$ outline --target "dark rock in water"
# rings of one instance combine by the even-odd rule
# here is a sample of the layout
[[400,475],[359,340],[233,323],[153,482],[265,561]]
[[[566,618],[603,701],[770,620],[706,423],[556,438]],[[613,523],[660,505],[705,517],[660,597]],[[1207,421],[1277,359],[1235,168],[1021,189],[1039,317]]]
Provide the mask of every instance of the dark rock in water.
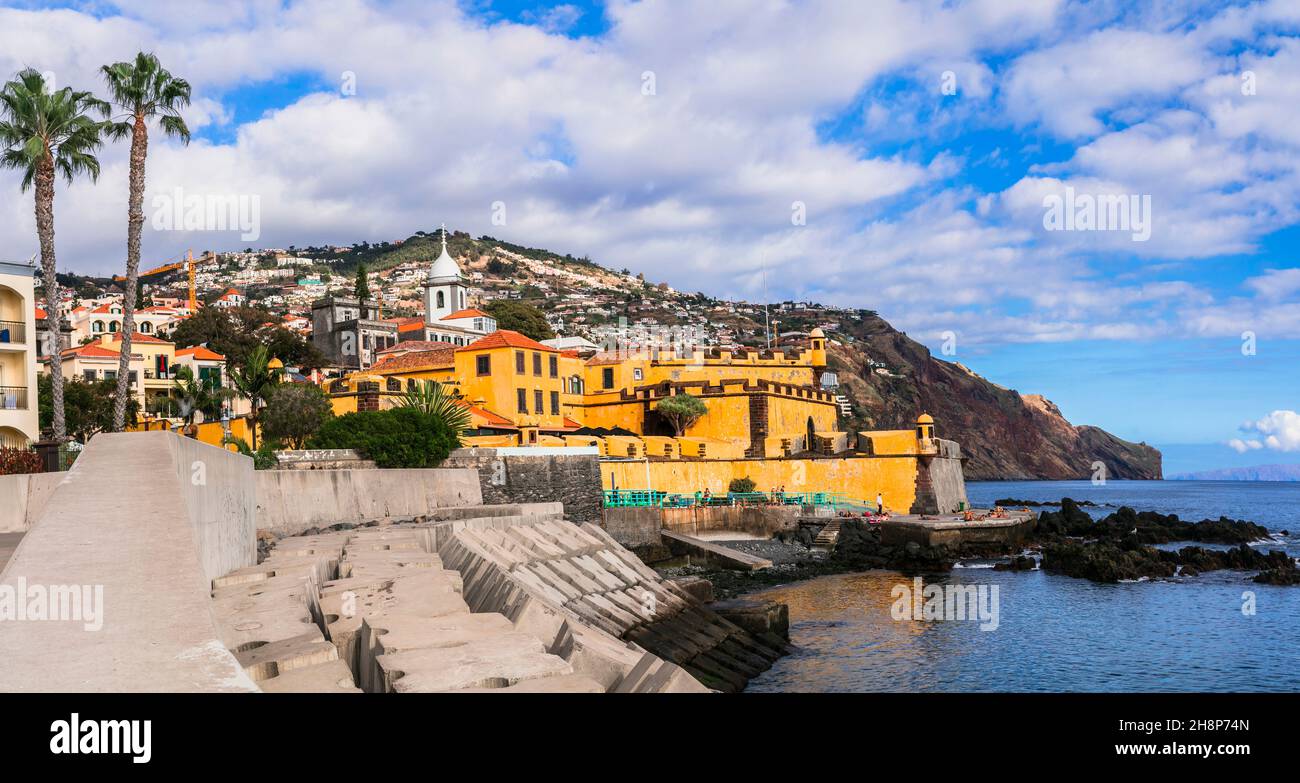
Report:
[[1136,580],[1144,577],[1157,578],[1173,576],[1176,570],[1176,563],[1162,557],[1158,551],[1150,547],[1127,547],[1108,542],[1086,543],[1068,540],[1043,546],[1042,570],[1107,583],[1114,583],[1124,580]]
[[1284,529],[1280,531],[1280,534],[1284,536],[1289,536],[1291,531]]
[[1300,584],[1300,571],[1292,562],[1291,566],[1271,568],[1262,571],[1252,579],[1255,583],[1284,586],[1296,585]]
[[[1060,506],[1061,503],[1049,501],[1037,501],[1009,498],[999,499],[994,501],[994,505],[1006,508],[1015,507],[1031,507]],[[1082,501],[1071,501],[1078,506],[1087,507],[1099,507],[1099,505],[1091,501],[1084,500]]]
[[1177,515],[1163,515],[1152,511],[1137,512],[1129,507],[1122,507],[1102,519],[1094,521],[1073,499],[1062,498],[1060,512],[1043,512],[1039,517],[1036,534],[1041,540],[1060,536],[1077,537],[1112,541],[1134,536],[1140,544],[1159,544],[1177,541],[1194,541],[1208,543],[1241,544],[1266,538],[1270,535],[1267,529],[1252,522],[1221,517],[1217,520],[1204,520],[1194,523],[1181,520]]
[[1180,568],[1179,573],[1180,575],[1188,577],[1200,576],[1200,571],[1193,566],[1188,565]]
[[1033,570],[1036,566],[1036,559],[1026,556],[1017,556],[1005,562],[1000,562],[994,565],[994,570],[1007,571],[1022,571]]

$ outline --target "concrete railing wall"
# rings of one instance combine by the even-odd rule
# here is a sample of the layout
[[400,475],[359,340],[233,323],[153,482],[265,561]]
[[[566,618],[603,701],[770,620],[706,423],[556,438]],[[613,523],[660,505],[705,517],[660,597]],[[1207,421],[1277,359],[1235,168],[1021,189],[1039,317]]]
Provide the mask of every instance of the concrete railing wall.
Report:
[[39,515],[57,484],[67,476],[66,472],[44,473],[0,476],[0,533],[24,532],[30,528],[35,519]]
[[0,622],[0,692],[25,691],[133,692],[252,691],[257,689],[222,642],[213,620],[210,592],[214,573],[256,563],[252,459],[162,431],[96,435],[51,494],[0,576],[0,585],[18,597],[49,596],[56,588],[69,599],[61,619],[17,619]]
[[604,509],[603,527],[617,541],[624,546],[634,548],[660,543],[659,530],[664,529],[689,535],[721,531],[730,531],[759,536],[770,536],[781,530],[791,529],[797,526],[802,507],[795,505],[782,506],[705,506],[678,508],[622,507]]
[[311,528],[323,528],[342,523],[360,523],[373,520],[397,520],[429,515],[436,508],[479,504],[483,502],[477,471],[467,468],[441,468],[443,469],[271,470],[256,472],[257,527],[282,536],[298,535]]
[[170,437],[167,441],[172,453],[176,476],[179,481],[204,573],[209,581],[236,569],[256,563],[256,500],[254,490],[254,469],[252,460],[190,438]]

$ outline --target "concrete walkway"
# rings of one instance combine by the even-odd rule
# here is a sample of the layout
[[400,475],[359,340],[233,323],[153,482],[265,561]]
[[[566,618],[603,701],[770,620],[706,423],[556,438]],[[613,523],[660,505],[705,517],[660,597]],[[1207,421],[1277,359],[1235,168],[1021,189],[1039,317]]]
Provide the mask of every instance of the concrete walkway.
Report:
[[[97,434],[56,489],[5,570],[0,582],[23,594],[47,596],[55,589],[75,589],[80,597],[79,619],[0,621],[0,692],[133,692],[254,691],[258,690],[216,634],[205,567],[216,568],[227,562],[254,562],[252,460],[164,432]],[[245,502],[239,506],[222,492],[243,493]]]
[[4,571],[5,566],[25,534],[21,532],[15,533],[0,533],[0,574]]

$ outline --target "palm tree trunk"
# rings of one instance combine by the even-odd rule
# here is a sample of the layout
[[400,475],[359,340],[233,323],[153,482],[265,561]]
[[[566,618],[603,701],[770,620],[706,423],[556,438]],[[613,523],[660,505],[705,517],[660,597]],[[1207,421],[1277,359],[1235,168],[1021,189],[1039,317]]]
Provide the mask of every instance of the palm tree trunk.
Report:
[[35,217],[40,245],[43,286],[47,304],[47,327],[52,337],[53,346],[50,352],[50,363],[52,398],[52,426],[54,439],[61,443],[66,439],[63,380],[61,362],[59,318],[60,295],[56,273],[55,236],[53,207],[55,174],[52,160],[48,156],[39,164],[35,179]]
[[132,338],[135,327],[134,315],[137,299],[141,231],[144,221],[143,202],[147,148],[147,127],[142,116],[137,114],[132,132],[129,184],[126,290],[124,294],[122,340],[116,393],[114,399],[112,430],[116,432],[123,430],[128,396],[135,392],[129,383]]

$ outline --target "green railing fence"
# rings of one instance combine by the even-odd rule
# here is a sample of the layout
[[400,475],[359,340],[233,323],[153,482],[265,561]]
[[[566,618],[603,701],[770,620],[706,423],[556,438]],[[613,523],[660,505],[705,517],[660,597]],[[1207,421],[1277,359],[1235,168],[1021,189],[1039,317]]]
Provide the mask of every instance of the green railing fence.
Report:
[[604,506],[609,507],[688,507],[695,506],[792,505],[826,507],[836,511],[874,511],[874,505],[865,500],[853,498],[844,493],[832,492],[753,492],[745,493],[733,492],[706,496],[703,492],[691,494],[671,493],[653,490],[633,489],[604,490]]

